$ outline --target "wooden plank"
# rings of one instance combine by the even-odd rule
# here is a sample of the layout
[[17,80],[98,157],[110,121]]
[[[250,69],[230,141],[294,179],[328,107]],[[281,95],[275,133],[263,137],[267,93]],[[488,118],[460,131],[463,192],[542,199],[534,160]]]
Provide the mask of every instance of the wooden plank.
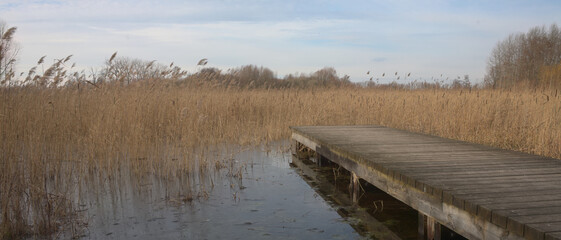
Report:
[[526,179],[521,179],[506,177],[503,179],[499,178],[494,181],[486,180],[482,180],[478,181],[477,178],[473,178],[472,183],[468,180],[458,182],[430,181],[422,179],[417,181],[429,186],[434,189],[439,189],[452,192],[457,191],[471,191],[467,193],[461,193],[461,195],[467,195],[467,199],[473,199],[475,195],[478,198],[485,198],[489,196],[477,196],[482,193],[488,192],[486,191],[478,192],[469,190],[474,190],[481,189],[481,185],[485,185],[489,188],[501,189],[501,192],[515,192],[523,190],[526,191],[534,191],[547,186],[553,186],[554,190],[557,186],[556,184],[559,179],[551,178],[539,178],[534,181],[530,181]]
[[[519,181],[509,185],[506,181],[502,181],[473,184],[470,184],[469,180],[463,183],[448,184],[442,181],[436,182],[435,180],[431,181],[422,180],[415,180],[415,186],[421,189],[430,189],[449,192],[454,195],[467,195],[470,200],[472,196],[480,195],[476,198],[485,198],[490,194],[505,193],[529,191],[534,192],[538,190],[559,190],[561,186],[559,186],[558,182],[553,179],[545,179],[533,182],[527,181]],[[404,175],[400,175],[403,182],[405,178],[411,179],[409,180],[415,179],[414,176],[410,177]],[[485,188],[477,187],[481,185],[487,186]]]
[[561,213],[561,206],[557,206],[555,207],[551,207],[529,208],[516,209],[500,210],[494,210],[493,213],[496,213],[509,216],[524,216],[531,215],[554,214]]
[[478,162],[474,161],[468,162],[456,163],[451,161],[446,163],[445,160],[432,162],[425,161],[424,163],[412,162],[395,162],[391,163],[377,162],[372,162],[376,164],[381,164],[388,168],[400,171],[414,174],[417,173],[421,174],[426,173],[434,173],[440,175],[447,175],[455,173],[463,173],[471,171],[476,171],[488,169],[489,170],[501,170],[501,168],[515,170],[518,168],[534,169],[541,168],[556,168],[560,166],[557,164],[539,161],[518,162],[514,162],[510,164],[506,162],[496,162],[482,161]]
[[[552,191],[561,189],[557,182],[550,180],[543,180],[545,181],[527,182],[516,182],[508,183],[508,181],[500,181],[493,183],[489,183],[485,184],[488,188],[484,189],[475,185],[462,185],[458,184],[454,185],[449,185],[445,188],[441,189],[452,192],[455,195],[472,195],[482,193],[506,193],[519,191],[528,192],[526,191],[544,190],[548,190]],[[491,191],[486,190],[490,188],[495,189]]]
[[453,158],[437,159],[416,159],[412,161],[397,159],[391,162],[375,161],[375,163],[383,164],[390,168],[401,169],[412,172],[425,169],[425,171],[432,171],[436,172],[449,170],[454,171],[464,171],[484,167],[501,167],[512,168],[528,166],[529,167],[539,167],[545,165],[553,167],[560,167],[561,164],[551,161],[539,159],[529,159],[522,161],[515,161],[512,159],[490,160],[484,159],[472,160],[467,158],[461,159]]
[[352,151],[358,151],[365,154],[377,154],[406,153],[427,153],[442,152],[451,153],[455,151],[459,151],[466,152],[470,151],[479,152],[487,149],[483,149],[477,146],[472,145],[468,145],[460,143],[438,142],[427,143],[405,144],[385,144],[381,145],[369,144],[353,144],[348,142],[342,144],[338,144],[343,147],[347,148]]
[[[561,222],[561,213],[552,213],[550,214],[535,215],[519,216],[513,216],[508,218],[508,226],[507,226],[509,230],[514,231],[518,234],[523,235],[525,230],[525,226],[529,224],[545,224],[553,222]],[[558,226],[560,227],[551,231],[561,231],[561,225]]]
[[[561,179],[561,174],[555,174],[557,173],[549,174],[544,174],[536,173],[534,174],[521,175],[499,176],[487,176],[481,177],[474,179],[469,179],[468,181],[475,185],[485,184],[489,182],[506,181],[511,181],[514,183],[518,182],[533,181],[533,180],[537,181],[556,180]],[[449,179],[449,180],[442,184],[454,186],[456,184],[462,184],[466,182],[466,180]],[[437,182],[442,183],[441,180]]]
[[458,179],[477,178],[487,176],[514,176],[528,174],[561,174],[561,168],[544,167],[542,168],[518,169],[509,169],[499,170],[495,169],[489,170],[481,169],[483,170],[464,171],[456,174],[447,172],[448,173],[436,173],[432,174],[428,172],[425,173],[421,172],[416,172],[400,171],[407,174],[420,179],[449,179],[454,178]]
[[[530,181],[525,179],[519,180],[498,180],[494,182],[486,182],[475,185],[475,183],[471,184],[468,182],[452,184],[445,184],[446,188],[443,187],[443,189],[448,190],[452,190],[459,193],[463,192],[476,193],[480,192],[479,190],[483,190],[482,192],[487,192],[491,188],[498,190],[501,192],[522,191],[542,188],[553,189],[557,189],[561,187],[557,179],[547,178],[534,181]],[[487,188],[482,188],[480,184],[484,184]]]
[[[481,201],[477,199],[465,200],[460,197],[453,195],[448,196],[447,192],[443,192],[443,201],[446,203],[451,204],[459,208],[461,208],[478,217],[486,220],[491,221],[492,212],[498,210],[519,209],[526,208],[549,207],[554,207],[561,206],[561,200],[556,197],[549,198],[545,197],[541,200],[533,202],[509,202],[507,198],[505,201],[490,202],[484,201],[486,200]],[[494,224],[505,227],[506,225],[503,219],[501,225],[501,221],[497,220]],[[507,216],[505,216],[494,216],[503,218]]]
[[511,167],[524,167],[526,166],[531,167],[533,166],[538,167],[544,165],[555,167],[559,165],[557,164],[539,160],[530,160],[522,162],[504,161],[458,161],[455,159],[444,160],[421,161],[420,160],[412,161],[397,161],[387,163],[379,161],[375,162],[379,164],[383,164],[389,168],[411,172],[424,172],[430,171],[447,173],[445,171],[464,171],[478,169],[488,167]]
[[[477,211],[476,207],[480,205],[482,206],[486,206],[493,209],[493,213],[500,214],[504,216],[515,215],[521,215],[525,212],[519,212],[514,210],[529,209],[536,209],[534,202],[543,201],[550,201],[557,200],[561,202],[561,193],[558,192],[557,194],[547,195],[523,195],[512,197],[483,198],[477,199],[470,199],[466,200],[460,196],[459,198],[465,201],[464,209],[469,211],[477,215]],[[507,211],[496,211],[502,209],[509,210]],[[509,204],[518,204],[516,205],[504,205],[508,203]],[[528,215],[532,213],[532,211],[528,211]],[[506,222],[501,225],[506,226]],[[495,207],[497,205],[503,207]],[[458,196],[454,196],[455,199]],[[561,204],[558,205],[561,207]]]
[[[557,215],[561,215],[561,206],[557,206],[553,207],[539,207],[515,209],[502,210],[498,210],[494,209],[492,213],[492,219],[494,223],[498,225],[506,228],[512,231],[517,231],[518,228],[518,233],[523,235],[524,224],[533,223],[538,223],[539,221],[525,219],[525,217],[534,217],[539,216],[550,215],[554,214]],[[523,219],[519,219],[520,216]]]
[[545,240],[561,240],[561,232],[549,232],[551,233],[546,233],[545,236]]
[[525,222],[523,220],[518,220],[514,226],[511,222],[510,227],[509,226],[510,219],[519,219],[519,217],[525,217],[523,216],[518,216],[510,214],[504,210],[523,209],[531,209],[550,208],[554,208],[561,207],[561,199],[555,199],[553,200],[542,200],[534,202],[531,204],[528,202],[518,202],[514,203],[508,202],[503,203],[485,204],[478,204],[478,216],[484,218],[490,218],[491,222],[501,227],[506,228],[511,231],[515,231],[518,235],[523,233],[523,225],[531,221]]
[[558,190],[544,189],[534,189],[523,192],[519,191],[505,192],[501,192],[500,195],[495,194],[491,193],[476,193],[460,194],[456,194],[456,196],[466,200],[479,199],[503,198],[504,198],[533,195],[543,195],[556,194],[560,192],[561,190],[557,189]]
[[548,234],[550,239],[553,235],[548,233],[561,232],[561,221],[554,221],[556,222],[542,223],[537,223],[529,224],[525,225],[524,233],[524,237],[529,240],[541,240],[545,239],[546,234]]
[[[544,202],[554,206],[561,206],[561,199],[560,194],[555,194],[551,195],[531,196],[530,195],[513,197],[493,198],[473,199],[463,200],[473,205],[484,206],[488,208],[493,209],[493,211],[505,209],[505,210],[526,209],[530,209],[535,208],[539,206],[544,207]],[[504,213],[498,211],[496,213]],[[468,210],[466,206],[464,209]]]
[[386,167],[393,171],[398,172],[402,175],[408,175],[420,180],[431,180],[436,183],[439,182],[445,185],[447,179],[456,179],[456,181],[460,181],[461,179],[470,180],[474,180],[473,178],[479,179],[482,177],[494,176],[499,177],[504,177],[523,176],[525,173],[534,175],[557,174],[561,174],[561,168],[556,168],[553,166],[544,165],[543,167],[533,167],[526,165],[521,165],[520,168],[502,168],[498,166],[479,167],[477,168],[474,167],[470,168],[467,167],[462,170],[455,171],[456,168],[446,169],[442,167],[442,170],[430,172],[426,172],[419,169],[412,171],[401,168],[394,168]]
[[[557,183],[561,181],[561,180],[553,178],[536,179],[535,181],[528,181],[521,179],[518,181],[513,181],[513,185],[509,186],[500,181],[494,182],[480,182],[476,184],[471,184],[470,182],[486,176],[488,174],[479,174],[475,173],[473,174],[460,174],[460,176],[446,175],[445,178],[440,178],[428,176],[417,176],[413,174],[406,174],[407,178],[416,179],[417,184],[422,182],[428,188],[438,189],[442,191],[447,191],[456,188],[459,190],[464,190],[464,192],[458,192],[455,194],[476,194],[480,192],[476,191],[468,191],[471,189],[479,189],[478,185],[490,186],[495,185],[501,191],[490,190],[486,187],[481,193],[490,192],[502,192],[504,193],[523,190],[530,191],[545,189],[558,189]],[[495,176],[510,177],[515,177],[520,175],[520,172],[514,171],[507,172],[498,171],[493,172]],[[459,182],[452,182],[448,183],[445,179],[453,179],[455,177],[463,181]],[[545,169],[542,173],[548,173],[558,174],[554,172],[550,172],[550,169]],[[400,175],[403,179],[404,174]]]

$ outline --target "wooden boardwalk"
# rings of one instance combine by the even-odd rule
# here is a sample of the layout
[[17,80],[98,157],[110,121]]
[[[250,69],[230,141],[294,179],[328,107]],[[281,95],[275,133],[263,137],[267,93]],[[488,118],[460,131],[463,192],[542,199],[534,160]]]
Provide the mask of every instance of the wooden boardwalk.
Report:
[[365,180],[415,209],[423,216],[425,226],[429,225],[429,238],[435,233],[438,239],[438,226],[441,224],[470,239],[561,239],[561,160],[522,153],[497,149],[486,146],[377,126],[302,126],[291,127],[294,146],[303,145],[315,151],[320,155],[352,172],[352,175]]

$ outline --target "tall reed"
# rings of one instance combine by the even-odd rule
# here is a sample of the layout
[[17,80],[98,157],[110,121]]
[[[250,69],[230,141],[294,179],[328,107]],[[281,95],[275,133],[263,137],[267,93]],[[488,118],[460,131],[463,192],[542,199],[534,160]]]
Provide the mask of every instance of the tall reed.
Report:
[[513,90],[389,90],[352,88],[332,89],[327,88],[304,90],[291,89],[271,90],[260,89],[248,90],[204,86],[198,87],[182,87],[175,82],[153,80],[127,85],[107,84],[96,86],[87,85],[54,88],[20,87],[0,88],[0,163],[2,170],[0,174],[0,237],[7,238],[29,234],[48,234],[56,231],[74,214],[76,206],[72,194],[78,184],[89,175],[96,174],[110,178],[125,170],[137,175],[149,174],[170,177],[195,171],[192,160],[204,158],[202,149],[222,144],[254,145],[290,137],[290,125],[333,125],[376,124],[552,157],[561,158],[561,97],[557,92]]

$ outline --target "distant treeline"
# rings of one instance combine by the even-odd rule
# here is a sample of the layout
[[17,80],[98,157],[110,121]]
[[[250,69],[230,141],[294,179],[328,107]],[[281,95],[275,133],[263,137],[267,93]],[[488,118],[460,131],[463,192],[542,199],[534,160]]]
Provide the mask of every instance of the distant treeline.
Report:
[[343,87],[353,87],[357,85],[352,83],[347,75],[339,77],[335,69],[331,67],[326,67],[310,74],[290,74],[282,78],[278,78],[274,72],[268,68],[249,65],[239,67],[225,71],[215,68],[203,68],[198,72],[185,78],[183,84],[207,84],[206,81],[210,81],[213,84],[222,86],[248,89],[261,88],[294,88],[305,89],[315,87],[325,87],[329,88],[334,87],[338,88]]
[[[246,89],[279,89],[290,88],[299,89],[322,88],[371,88],[394,89],[416,89],[439,88],[469,88],[473,87],[467,74],[463,79],[458,78],[449,83],[438,81],[429,82],[419,81],[400,83],[395,81],[381,84],[372,81],[356,83],[351,81],[348,75],[340,77],[335,69],[331,67],[326,67],[311,73],[290,74],[280,78],[269,68],[253,65],[249,65],[223,70],[213,67],[205,67],[208,59],[201,59],[198,65],[200,69],[191,74],[172,64],[168,66],[148,61],[123,57],[117,57],[113,55],[105,64],[102,69],[87,77],[83,74],[82,79],[91,79],[92,83],[97,84],[117,83],[124,85],[147,81],[170,81],[179,86],[190,87],[197,87],[201,86]],[[74,83],[82,81],[78,79]]]
[[123,57],[113,57],[106,62],[105,66],[94,75],[92,83],[96,84],[111,83],[130,84],[144,80],[151,81],[168,81],[179,86],[192,87],[202,86],[211,87],[219,87],[249,89],[268,89],[295,88],[304,89],[314,87],[353,87],[357,85],[350,81],[348,76],[339,77],[335,69],[329,66],[309,74],[301,74],[297,75],[291,74],[283,78],[278,78],[274,72],[270,69],[262,66],[249,65],[223,70],[212,67],[205,67],[207,59],[200,60],[197,72],[191,74],[172,64],[168,66],[151,62]]
[[335,69],[331,67],[326,67],[311,73],[289,74],[279,79],[273,70],[262,66],[249,65],[223,70],[213,67],[205,67],[208,59],[202,59],[199,63],[199,70],[191,74],[172,64],[168,66],[148,61],[123,57],[117,57],[113,55],[106,63],[103,68],[88,76],[82,75],[67,84],[78,84],[82,82],[87,82],[97,86],[104,84],[115,84],[124,85],[148,82],[164,82],[183,87],[206,87],[238,89],[288,89],[333,88],[369,88],[392,89],[410,89],[471,88],[475,86],[471,84],[468,74],[462,79],[458,78],[449,83],[438,81],[429,82],[419,81],[400,83],[395,81],[381,84],[372,81],[356,83],[350,81],[348,74],[340,77]]
[[[300,89],[323,88],[369,88],[392,89],[409,89],[472,88],[469,78],[466,74],[463,79],[454,79],[451,83],[418,81],[402,83],[394,82],[380,84],[372,81],[359,83],[351,82],[349,76],[340,77],[335,69],[331,67],[326,67],[311,73],[290,74],[280,79],[271,69],[261,66],[249,65],[223,70],[212,67],[205,67],[207,59],[202,59],[195,73],[190,73],[173,64],[165,65],[156,62],[124,57],[117,57],[115,52],[100,69],[89,72],[72,72],[73,67],[67,67],[72,56],[68,56],[57,61],[50,66],[44,67],[44,57],[38,60],[38,66],[31,68],[27,73],[22,73],[20,78],[6,78],[1,86],[33,86],[43,88],[71,86],[78,87],[82,86],[86,87],[123,86],[143,84],[148,83],[173,84],[179,87],[202,87],[240,89]],[[47,69],[39,73],[37,69]],[[15,77],[13,73],[7,76]]]

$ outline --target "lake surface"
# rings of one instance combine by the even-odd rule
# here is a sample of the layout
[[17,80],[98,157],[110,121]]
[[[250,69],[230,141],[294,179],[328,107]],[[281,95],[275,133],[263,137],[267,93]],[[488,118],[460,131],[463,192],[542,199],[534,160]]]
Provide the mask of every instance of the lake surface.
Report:
[[[220,168],[210,173],[178,179],[164,179],[147,176],[147,178],[123,177],[117,187],[110,184],[90,185],[83,193],[82,207],[88,224],[81,234],[81,239],[416,239],[417,212],[367,184],[363,184],[366,192],[362,194],[358,205],[352,203],[347,192],[348,177],[331,166],[319,167],[305,160],[294,159],[291,153],[286,150],[287,142],[267,147],[250,148],[231,155],[222,164],[230,166]],[[198,186],[196,191],[186,190],[188,184]],[[66,232],[61,238],[68,237]]]

